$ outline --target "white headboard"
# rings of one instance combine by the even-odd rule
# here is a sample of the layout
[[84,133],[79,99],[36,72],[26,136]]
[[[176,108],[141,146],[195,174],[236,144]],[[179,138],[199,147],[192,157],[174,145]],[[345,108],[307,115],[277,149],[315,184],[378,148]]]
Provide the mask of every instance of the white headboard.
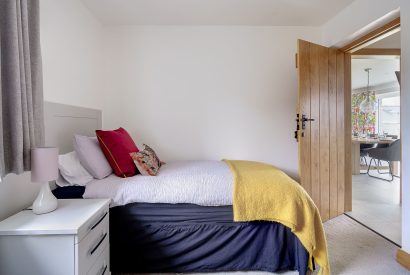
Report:
[[87,108],[49,102],[45,102],[44,108],[45,126],[45,146],[55,146],[59,148],[59,153],[62,154],[73,151],[73,136],[76,134],[91,136],[95,136],[95,129],[102,129],[102,114],[101,110]]
[[[101,129],[102,125],[102,112],[98,110],[48,102],[45,102],[44,108],[45,114],[45,133],[46,145],[59,147],[61,153],[66,153],[73,150],[73,138],[74,134],[80,134],[92,136],[95,135],[95,129]],[[10,174],[4,178],[0,186],[0,220],[1,220],[19,211],[28,206],[32,203],[38,192],[40,185],[30,183],[30,173],[27,172],[22,175],[18,175]]]

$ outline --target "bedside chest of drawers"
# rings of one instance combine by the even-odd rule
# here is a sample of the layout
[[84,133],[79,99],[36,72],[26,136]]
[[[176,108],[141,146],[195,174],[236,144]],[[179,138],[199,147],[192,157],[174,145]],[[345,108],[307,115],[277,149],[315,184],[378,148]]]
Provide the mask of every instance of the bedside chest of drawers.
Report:
[[53,212],[41,215],[36,215],[30,210],[24,210],[0,222],[0,274],[15,275],[25,274],[52,275],[96,275],[109,274],[109,199],[69,199],[58,201],[58,208]]

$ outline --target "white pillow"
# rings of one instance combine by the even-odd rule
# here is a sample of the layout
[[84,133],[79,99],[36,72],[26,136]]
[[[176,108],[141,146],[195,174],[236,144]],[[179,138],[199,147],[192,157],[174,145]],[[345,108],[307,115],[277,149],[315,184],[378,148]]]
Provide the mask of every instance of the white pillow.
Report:
[[60,172],[58,174],[58,178],[57,178],[55,183],[56,183],[57,186],[61,187],[72,186],[72,184],[71,184],[64,179]]
[[96,137],[89,137],[85,136],[75,135],[74,140],[74,148],[76,152],[81,163],[84,167],[94,178],[98,179],[102,179],[112,174],[112,169],[100,147],[99,143]]
[[93,178],[92,175],[81,165],[76,153],[77,152],[71,152],[63,155],[59,155],[58,162],[59,170],[62,176],[66,181],[72,185],[79,185],[83,186],[87,183],[94,179]]

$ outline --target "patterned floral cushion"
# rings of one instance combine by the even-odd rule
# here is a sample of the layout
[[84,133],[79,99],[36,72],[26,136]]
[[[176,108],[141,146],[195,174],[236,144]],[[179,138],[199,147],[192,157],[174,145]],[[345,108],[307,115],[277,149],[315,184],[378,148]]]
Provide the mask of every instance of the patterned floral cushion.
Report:
[[137,152],[129,153],[132,158],[137,168],[142,175],[147,176],[154,176],[158,174],[160,168],[164,163],[160,161],[160,160],[153,149],[147,145],[143,143],[144,149],[144,150]]

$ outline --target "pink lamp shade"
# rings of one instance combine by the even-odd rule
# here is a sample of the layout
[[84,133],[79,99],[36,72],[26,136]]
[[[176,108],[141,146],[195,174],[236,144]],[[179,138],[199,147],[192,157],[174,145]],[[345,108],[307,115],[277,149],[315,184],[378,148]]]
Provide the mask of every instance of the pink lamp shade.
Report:
[[47,182],[58,179],[58,148],[54,147],[38,147],[40,148],[35,148],[31,150],[31,182]]

